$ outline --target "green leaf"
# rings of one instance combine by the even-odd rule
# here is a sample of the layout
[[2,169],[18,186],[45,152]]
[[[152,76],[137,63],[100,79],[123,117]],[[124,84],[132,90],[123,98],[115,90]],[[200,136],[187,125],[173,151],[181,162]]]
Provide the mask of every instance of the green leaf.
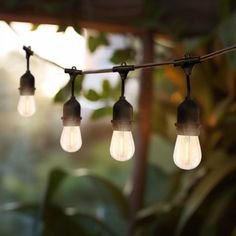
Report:
[[62,102],[66,101],[69,97],[71,93],[70,86],[70,80],[65,86],[58,91],[54,98],[54,102]]
[[44,205],[47,204],[52,204],[52,200],[58,189],[60,187],[62,183],[65,179],[69,180],[69,178],[82,178],[82,177],[90,180],[93,184],[94,188],[97,188],[96,193],[97,191],[97,195],[101,197],[104,201],[104,202],[111,201],[119,208],[123,215],[127,216],[128,210],[128,205],[127,200],[123,193],[117,186],[107,179],[89,171],[85,169],[76,170],[76,171],[71,174],[68,174],[62,170],[58,169],[55,169],[51,171],[49,178],[46,192],[44,200]]
[[109,44],[109,42],[107,38],[105,33],[104,32],[100,32],[96,37],[94,36],[89,36],[88,41],[88,45],[90,52],[94,52],[98,47],[103,45],[108,46]]
[[104,107],[103,107],[95,110],[91,115],[91,119],[94,120],[110,115],[109,116],[112,114],[112,107],[108,106]]
[[[167,195],[168,191],[168,177],[166,173],[158,167],[154,165],[149,165],[148,167],[147,186],[146,184],[145,199],[146,205],[154,204],[155,202],[159,202],[164,199]],[[155,186],[159,186],[159,189],[162,189],[162,191],[156,191],[156,189],[152,187]]]
[[119,97],[120,96],[121,86],[121,82],[120,78],[117,82],[117,84],[113,87],[112,88],[110,95],[112,99],[116,101]]
[[[168,172],[174,172],[176,171],[176,167],[173,163],[173,162],[172,158],[170,158],[173,152],[173,145],[168,139],[164,138],[164,135],[160,135],[160,134],[164,134],[166,131],[165,117],[162,116],[163,112],[162,112],[164,108],[165,110],[167,106],[165,103],[165,108],[161,103],[160,105],[155,107],[153,117],[154,117],[153,124],[154,129],[152,130],[159,134],[154,134],[151,136],[149,148],[149,160],[167,173]],[[157,127],[156,129],[155,125],[155,123],[159,123],[159,128]],[[158,158],[156,158],[156,152],[158,146]]]
[[99,44],[96,39],[95,37],[91,36],[89,36],[88,41],[88,45],[90,52],[94,52],[97,48],[99,45]]
[[43,216],[43,220],[44,222],[42,231],[41,235],[44,236],[63,236],[67,235],[72,236],[76,236],[80,235],[87,236],[93,236],[88,232],[87,232],[83,225],[78,222],[77,222],[71,217],[65,214],[64,210],[58,206],[54,205],[49,205],[45,211]]
[[37,30],[40,25],[41,24],[33,24],[31,28],[31,31],[33,31]]
[[48,205],[51,202],[54,195],[60,186],[61,184],[68,175],[67,174],[67,173],[60,169],[53,169],[50,173],[47,186],[45,195],[43,203],[44,206]]
[[[58,91],[54,98],[54,102],[65,102],[71,95],[71,80],[69,80],[67,84],[62,88]],[[78,96],[82,89],[83,82],[84,80],[84,76],[79,75],[76,77],[75,84],[75,95],[77,95]]]
[[110,82],[107,80],[103,80],[103,82],[102,86],[103,90],[101,96],[103,99],[108,99],[110,98],[110,94],[112,93],[111,91],[112,89],[110,85]]
[[109,44],[108,37],[107,39],[107,34],[103,32],[100,32],[99,36],[101,44],[104,45],[108,46]]
[[76,175],[80,177],[84,177],[87,178],[92,181],[93,185],[97,190],[96,189],[97,194],[101,196],[105,202],[109,200],[112,200],[113,204],[120,210],[123,216],[127,217],[128,215],[128,202],[122,191],[113,183],[106,178],[100,176],[87,170],[82,170],[76,171]]
[[81,91],[83,86],[84,76],[79,75],[76,77],[75,84],[75,94],[78,96],[79,95]]
[[82,31],[83,29],[78,25],[74,26],[73,25],[73,29],[80,35],[84,34],[83,33]]
[[[107,179],[96,174],[90,172],[84,169],[79,170],[75,170],[75,172],[68,175],[66,179],[61,186],[57,193],[53,199],[53,204],[61,202],[60,194],[65,199],[67,199],[67,203],[61,204],[63,205],[65,204],[70,206],[68,213],[73,214],[77,208],[73,208],[73,206],[77,206],[80,212],[82,208],[86,212],[97,212],[100,208],[102,211],[102,216],[100,213],[99,215],[114,232],[123,232],[126,228],[127,217],[128,211],[128,205],[126,196],[123,193],[120,188]],[[81,193],[81,183],[84,183],[91,194],[92,195],[87,197],[91,200],[83,199],[86,195],[85,193]],[[75,197],[76,196],[70,193],[75,193],[79,194],[76,202],[74,202]],[[73,184],[73,188],[68,188],[71,182]],[[52,204],[52,201],[49,203]],[[67,192],[64,194],[63,192]],[[87,225],[87,223],[84,224]]]
[[107,224],[96,217],[90,214],[78,211],[75,208],[73,213],[68,212],[58,206],[54,205],[50,205],[47,210],[43,218],[44,222],[44,226],[42,234],[44,236],[62,236],[69,235],[74,236],[78,235],[89,236],[104,234],[111,236],[117,236],[110,228]]
[[110,93],[111,88],[110,84],[108,80],[103,80],[103,85],[102,83],[103,91],[108,93],[109,91]]
[[[112,231],[108,225],[93,215],[87,213],[81,212],[77,212],[71,216],[75,221],[83,222],[83,224],[84,226],[87,222],[90,223],[86,228],[89,232],[92,228],[93,230],[94,231],[94,226],[96,225],[98,229],[99,227],[104,235],[106,233],[111,236],[116,236],[116,234]],[[94,233],[93,231],[93,235],[95,235],[95,231]]]
[[126,62],[132,60],[130,59],[134,58],[135,51],[132,48],[128,47],[129,48],[122,49],[118,49],[114,51],[112,57],[111,55],[110,61],[115,64],[121,64],[122,62]]
[[185,204],[185,206],[180,218],[177,228],[177,232],[176,230],[177,235],[180,235],[185,225],[191,217],[193,214],[199,207],[212,190],[228,175],[232,172],[236,170],[236,160],[231,160],[226,163],[227,164],[219,166],[220,170],[216,169],[210,172],[206,177],[201,180],[194,190]]
[[57,32],[65,32],[68,26],[66,25],[59,25],[57,29]]
[[100,98],[99,94],[94,90],[93,89],[89,89],[88,92],[85,92],[84,95],[88,100],[93,101],[98,101]]

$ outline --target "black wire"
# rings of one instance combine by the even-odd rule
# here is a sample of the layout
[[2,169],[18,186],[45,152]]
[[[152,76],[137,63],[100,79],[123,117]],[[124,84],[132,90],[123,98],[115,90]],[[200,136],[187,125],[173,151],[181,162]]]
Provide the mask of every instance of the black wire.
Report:
[[121,89],[121,97],[124,97],[125,91],[125,80],[126,79],[122,78]]
[[71,97],[74,97],[75,84],[75,80],[76,76],[75,75],[71,75]]
[[26,68],[28,72],[29,70],[29,62],[30,56],[34,54],[33,50],[32,52],[30,45],[29,47],[23,46],[23,50],[25,51],[26,57]]
[[[189,60],[189,58],[182,58],[180,59],[175,60],[160,62],[155,62],[137,65],[134,65],[134,69],[142,69],[156,67],[171,65],[175,65],[177,63],[175,62],[181,63],[188,62]],[[236,45],[235,45],[228,47],[199,57],[199,62],[202,62],[213,58],[217,56],[225,54],[236,50]],[[107,73],[114,72],[111,67],[106,69],[90,70],[85,71],[87,70],[82,71],[82,74],[88,74],[103,73]]]
[[[183,63],[188,61],[190,59],[182,58],[181,59],[168,61],[160,62],[154,62],[143,64],[137,65],[133,65],[133,68],[136,69],[142,69],[156,67],[171,65],[176,65],[176,61],[179,63]],[[232,45],[232,46],[224,48],[219,50],[199,57],[199,62],[203,62],[207,60],[211,59],[217,56],[225,54],[236,50],[236,45]],[[88,70],[81,71],[81,74],[88,74],[105,73],[109,73],[114,72],[113,69],[114,68],[105,68],[107,69]],[[35,55],[35,56],[42,60],[43,60],[56,66],[60,68],[65,70],[66,69],[56,63],[47,59],[43,58],[40,56],[36,54]]]
[[111,68],[107,68],[109,69],[104,69],[92,70],[88,70],[82,71],[83,76],[84,75],[86,74],[90,74],[105,73],[109,73],[113,72],[113,69]]
[[186,75],[187,89],[187,98],[190,99],[191,97],[191,90],[190,77],[189,75]]
[[201,56],[200,57],[200,61],[202,62],[213,58],[217,56],[225,54],[233,51],[236,50],[236,45],[232,45],[232,46],[227,47],[211,53]]
[[127,78],[128,72],[130,71],[126,70],[128,71],[123,71],[119,72],[121,79],[121,97],[124,97],[125,91],[125,81]]
[[27,53],[26,57],[27,65],[27,71],[29,71],[29,59],[30,57]]

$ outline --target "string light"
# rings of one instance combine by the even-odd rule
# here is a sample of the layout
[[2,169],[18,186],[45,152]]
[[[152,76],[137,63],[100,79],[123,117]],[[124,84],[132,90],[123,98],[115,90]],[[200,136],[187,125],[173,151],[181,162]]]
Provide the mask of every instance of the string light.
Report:
[[25,117],[29,117],[33,115],[35,113],[36,109],[34,96],[35,90],[35,79],[33,75],[31,73],[29,69],[29,60],[31,55],[33,55],[33,52],[30,47],[25,47],[24,45],[23,49],[24,49],[26,54],[27,68],[26,73],[21,76],[20,81],[20,86],[19,90],[20,92],[20,96],[17,108],[20,115],[24,116]]
[[60,141],[62,149],[68,152],[74,152],[78,151],[81,147],[82,145],[82,141],[80,128],[81,116],[81,107],[79,103],[76,99],[74,95],[74,87],[75,79],[78,74],[81,74],[81,71],[77,71],[75,67],[71,67],[73,68],[69,70],[65,70],[66,73],[69,73],[70,77],[71,89],[71,98],[64,104],[63,109],[63,118],[62,116],[63,124],[63,129]]
[[[185,99],[179,106],[177,110],[177,121],[176,125],[177,129],[177,137],[173,156],[174,162],[178,167],[182,169],[189,170],[196,168],[200,164],[201,158],[201,149],[198,137],[200,133],[199,109],[195,102],[191,98],[191,93],[190,78],[193,67],[195,63],[198,63],[198,59],[194,62],[187,62],[181,63],[177,66],[181,66],[185,73],[186,77],[187,90],[187,94]],[[186,59],[188,58],[186,55]]]
[[115,67],[112,71],[117,71],[120,75],[122,81],[121,86],[121,95],[118,101],[114,104],[113,109],[113,120],[112,118],[113,132],[110,147],[110,153],[112,157],[116,160],[121,161],[125,161],[131,159],[135,151],[135,147],[131,130],[133,121],[133,108],[131,104],[127,101],[124,95],[125,93],[125,81],[127,77],[128,72],[134,68],[129,66],[124,63],[119,67]]
[[[177,112],[177,121],[176,125],[177,131],[177,137],[173,155],[175,164],[182,169],[189,170],[197,167],[201,160],[201,149],[198,136],[200,132],[199,109],[196,104],[192,99],[190,95],[191,88],[190,83],[190,76],[194,65],[208,60],[220,55],[236,50],[236,45],[235,45],[198,57],[194,57],[186,56],[183,58],[176,60],[160,62],[155,62],[138,65],[127,65],[126,62],[112,68],[95,70],[78,70],[74,67],[71,69],[65,69],[59,65],[64,71],[70,75],[71,89],[71,98],[63,105],[63,129],[61,137],[61,145],[64,150],[68,152],[75,152],[79,150],[82,144],[81,131],[80,133],[81,110],[80,105],[74,95],[74,85],[75,79],[81,75],[101,73],[110,73],[119,72],[122,81],[121,96],[117,102],[113,105],[113,120],[112,118],[113,131],[110,148],[111,155],[115,160],[124,161],[128,160],[133,156],[135,149],[133,138],[131,130],[133,121],[133,110],[132,106],[126,99],[124,95],[125,91],[125,81],[129,71],[148,68],[165,66],[170,65],[180,67],[184,70],[186,76],[187,90],[187,95],[185,99],[179,106]],[[33,53],[30,47],[22,47],[26,51],[27,67],[27,72],[21,77],[20,86],[20,94],[23,99],[19,101],[18,110],[24,116],[30,116],[34,114],[35,110],[35,104],[33,99],[35,90],[34,85],[34,78],[29,69],[29,58]],[[50,63],[55,64],[54,62],[49,61]],[[24,96],[28,99],[23,98]]]

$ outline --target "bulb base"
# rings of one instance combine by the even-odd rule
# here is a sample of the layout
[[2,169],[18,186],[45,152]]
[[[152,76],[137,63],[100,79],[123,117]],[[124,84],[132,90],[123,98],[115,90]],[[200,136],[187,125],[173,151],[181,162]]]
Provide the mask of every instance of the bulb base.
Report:
[[19,92],[20,90],[20,95],[24,95],[28,96],[36,94],[35,93],[35,79],[34,77],[28,69],[26,72],[26,73],[21,76],[20,81],[20,85]]
[[113,126],[113,130],[125,131],[129,131],[132,129],[133,117],[133,108],[131,104],[126,100],[124,96],[121,96],[119,100],[114,104],[113,109],[113,117],[112,122],[111,120]]
[[180,124],[176,123],[175,126],[176,124],[176,131],[177,135],[192,136],[199,136],[200,134],[200,125],[196,124]]
[[200,112],[198,107],[196,103],[190,98],[186,97],[184,101],[179,105],[177,112],[177,123],[175,124],[177,129],[177,134],[179,135],[194,136],[198,136],[200,133],[200,120],[199,115],[200,117]]
[[63,122],[63,126],[79,126],[81,122],[81,107],[79,103],[73,95],[64,105],[63,108],[63,116],[62,118]]

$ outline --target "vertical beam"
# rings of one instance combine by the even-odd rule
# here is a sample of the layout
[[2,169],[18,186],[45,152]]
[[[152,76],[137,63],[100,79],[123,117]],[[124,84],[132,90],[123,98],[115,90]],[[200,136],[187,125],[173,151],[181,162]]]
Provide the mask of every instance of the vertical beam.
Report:
[[[153,95],[153,69],[147,69],[143,70],[142,69],[140,86],[139,105],[139,113],[138,134],[138,138],[136,148],[136,154],[134,160],[133,178],[131,194],[130,199],[130,225],[132,229],[137,211],[143,207],[145,190],[146,186],[147,173],[148,161],[148,153],[150,140],[151,128],[152,107]],[[154,47],[153,32],[145,32],[142,37],[143,55],[143,64],[154,60]],[[131,230],[129,235],[132,235],[132,230]]]

